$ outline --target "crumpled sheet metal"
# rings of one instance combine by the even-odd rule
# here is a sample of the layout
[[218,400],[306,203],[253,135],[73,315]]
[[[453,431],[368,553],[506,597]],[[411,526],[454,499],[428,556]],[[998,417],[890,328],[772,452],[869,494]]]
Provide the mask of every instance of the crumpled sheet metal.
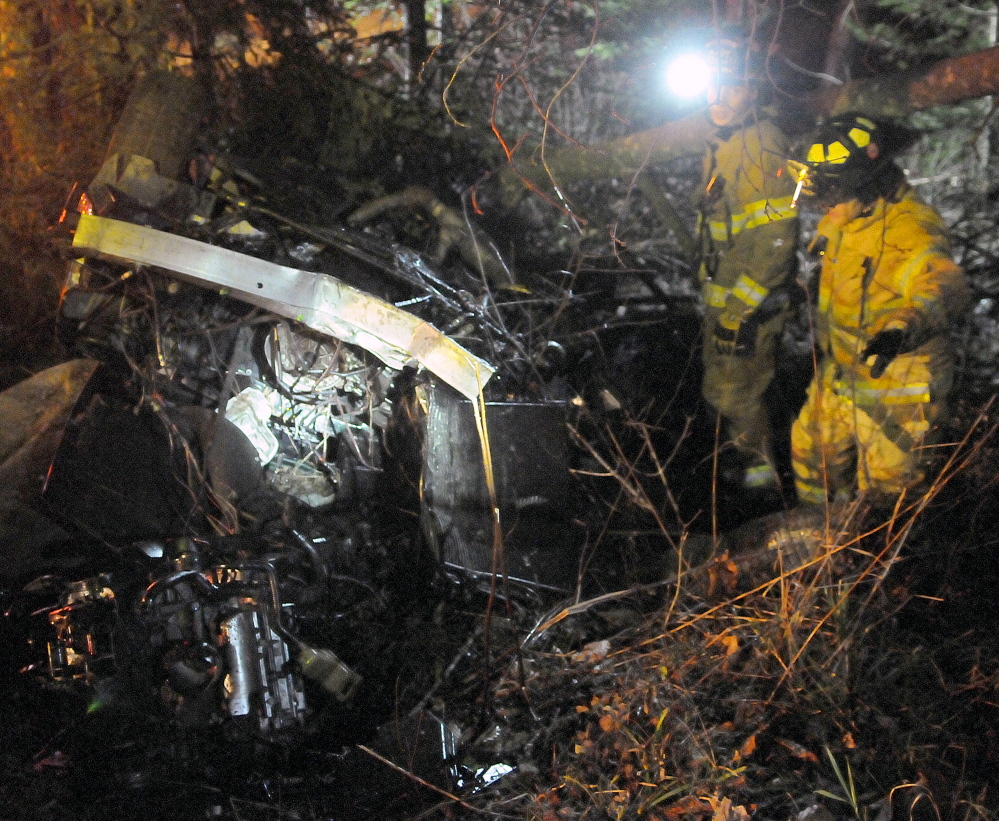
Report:
[[224,288],[229,295],[304,324],[313,329],[369,351],[390,367],[400,369],[415,361],[468,398],[475,400],[495,369],[421,319],[326,274],[299,270],[187,238],[118,220],[82,214],[72,243],[75,249],[125,263],[146,265],[161,269],[203,287]]
[[0,580],[36,574],[46,566],[47,548],[70,537],[67,532],[36,508],[48,475],[47,471],[57,451],[76,403],[99,366],[97,360],[77,359],[52,367],[0,392],[0,529]]

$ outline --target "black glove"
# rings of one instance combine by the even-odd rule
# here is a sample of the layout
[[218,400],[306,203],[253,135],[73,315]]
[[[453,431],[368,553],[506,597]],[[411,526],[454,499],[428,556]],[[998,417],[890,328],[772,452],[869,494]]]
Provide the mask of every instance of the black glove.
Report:
[[866,362],[869,357],[874,356],[875,360],[871,367],[870,372],[872,378],[877,379],[881,377],[890,363],[899,355],[911,349],[909,336],[904,329],[892,329],[877,333],[871,339],[861,355],[861,360]]

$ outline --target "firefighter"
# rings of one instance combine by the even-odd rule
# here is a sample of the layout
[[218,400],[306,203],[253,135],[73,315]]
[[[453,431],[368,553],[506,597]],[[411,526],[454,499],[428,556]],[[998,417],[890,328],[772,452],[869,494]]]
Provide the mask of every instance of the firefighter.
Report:
[[[763,395],[774,378],[776,345],[788,310],[789,296],[797,267],[798,215],[791,202],[796,180],[787,172],[788,140],[765,104],[765,74],[759,52],[739,28],[726,26],[708,43],[706,51],[710,72],[705,113],[711,124],[696,149],[703,155],[703,184],[700,189],[697,252],[705,315],[702,328],[703,397],[722,421],[722,452],[733,457],[727,471],[737,489],[780,499],[780,483],[773,456],[772,431]],[[645,163],[651,154],[643,154],[640,142],[627,137],[601,145],[592,166],[612,176]],[[538,169],[508,167],[500,174],[508,205],[517,201],[522,181],[544,184]],[[564,159],[573,154],[573,148],[547,154],[546,173],[557,167],[560,183],[581,175]],[[670,157],[669,147],[656,146],[657,155]]]
[[724,437],[736,457],[736,480],[750,493],[780,489],[772,448],[772,431],[763,395],[774,378],[776,345],[787,314],[790,289],[797,267],[798,217],[791,203],[795,181],[784,169],[788,140],[760,104],[760,72],[755,69],[755,59],[745,40],[723,36],[712,44],[713,77],[708,90],[708,113],[715,130],[704,154],[702,199],[699,210],[700,274],[705,313],[704,323],[702,395],[724,421]]
[[799,502],[825,504],[827,500],[846,501],[859,491],[875,506],[893,505],[904,491],[920,489],[930,475],[934,443],[955,369],[947,332],[969,303],[969,291],[961,268],[951,259],[943,219],[907,185],[902,169],[892,160],[907,143],[897,126],[852,113],[831,118],[817,133],[799,170],[800,186],[815,197],[825,211],[809,250],[821,258],[818,283],[816,327],[820,361],[791,435],[792,463]]

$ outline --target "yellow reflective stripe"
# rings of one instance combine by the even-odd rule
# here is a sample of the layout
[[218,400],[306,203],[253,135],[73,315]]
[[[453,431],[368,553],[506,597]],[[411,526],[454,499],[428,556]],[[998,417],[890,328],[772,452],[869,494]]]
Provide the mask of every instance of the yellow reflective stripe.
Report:
[[732,290],[733,295],[743,301],[751,308],[755,308],[764,300],[770,291],[743,273],[738,279]]
[[810,464],[797,459],[792,459],[792,468],[795,475],[796,483],[805,483],[806,481],[805,477],[813,473]]
[[717,241],[724,241],[728,239],[730,229],[733,237],[746,230],[752,229],[769,223],[798,217],[797,209],[793,207],[793,196],[770,198],[748,204],[745,211],[731,216],[731,230],[727,221],[710,221],[709,227],[712,238]]
[[929,383],[918,383],[909,385],[885,387],[875,387],[875,383],[862,380],[850,384],[841,380],[834,380],[833,389],[835,393],[852,399],[862,405],[866,403],[872,404],[877,403],[889,405],[927,403],[931,398]]
[[888,405],[893,405],[927,403],[931,401],[931,395],[928,383],[923,383],[902,388],[892,389],[882,391],[881,396],[883,404]]
[[719,242],[723,242],[729,240],[728,227],[727,222],[721,221],[711,221],[709,224],[709,229],[712,239]]
[[797,210],[793,206],[793,196],[788,196],[777,198],[772,198],[754,203],[747,207],[744,229],[750,229],[765,224],[791,218],[797,217]]
[[708,306],[715,308],[724,308],[727,302],[728,295],[730,291],[723,286],[712,283],[707,283],[705,291],[705,300]]
[[744,212],[731,216],[731,230],[733,236],[750,229],[769,223],[797,217],[797,210],[792,206],[793,196],[771,198],[749,203]]
[[[798,476],[795,481],[796,490],[799,501],[807,503],[820,503],[825,501],[827,497],[826,489],[823,485],[819,485],[803,480]],[[795,468],[799,467],[796,463]]]
[[751,467],[747,469],[744,475],[743,483],[744,487],[751,488],[759,488],[778,483],[779,482],[777,474],[773,467],[765,464]]

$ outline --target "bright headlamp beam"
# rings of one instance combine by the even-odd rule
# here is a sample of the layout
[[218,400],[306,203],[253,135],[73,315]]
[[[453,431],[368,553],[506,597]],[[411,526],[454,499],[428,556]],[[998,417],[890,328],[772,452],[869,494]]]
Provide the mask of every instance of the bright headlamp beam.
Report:
[[685,99],[692,99],[705,93],[709,84],[710,72],[708,61],[703,55],[692,53],[679,56],[668,65],[666,72],[666,82],[668,90],[675,96]]

